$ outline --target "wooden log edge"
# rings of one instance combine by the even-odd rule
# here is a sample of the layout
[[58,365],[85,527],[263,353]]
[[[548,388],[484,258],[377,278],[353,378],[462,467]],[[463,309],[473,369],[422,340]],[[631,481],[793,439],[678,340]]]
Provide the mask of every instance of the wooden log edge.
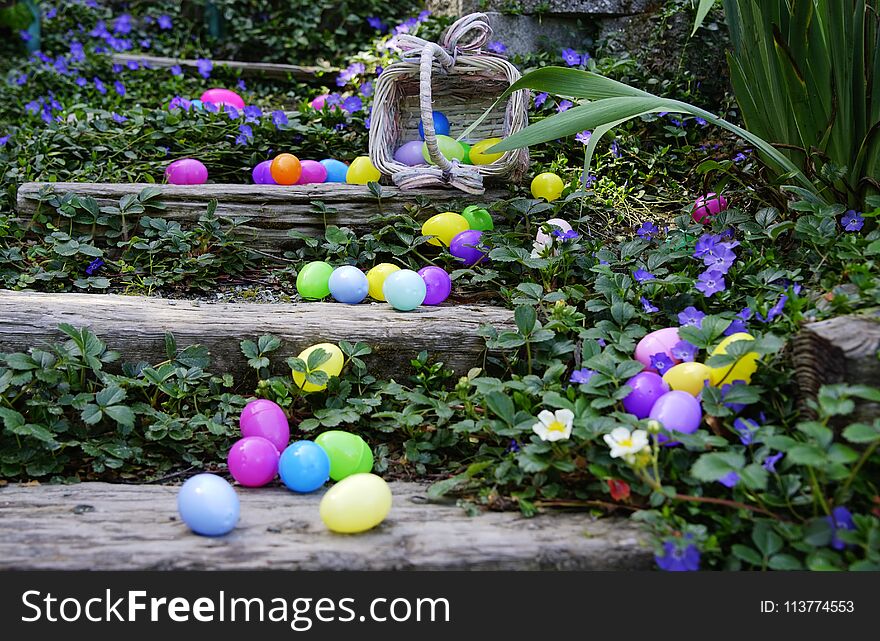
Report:
[[[337,73],[339,69],[331,67],[307,66],[273,63],[226,60],[212,60],[212,66],[217,67],[224,67],[238,71],[244,77],[264,76],[284,79],[289,76],[299,80],[314,80],[320,73]],[[113,62],[124,64],[130,61],[146,64],[159,68],[169,68],[176,65],[182,67],[197,68],[198,60],[137,54],[116,53],[112,55]]]

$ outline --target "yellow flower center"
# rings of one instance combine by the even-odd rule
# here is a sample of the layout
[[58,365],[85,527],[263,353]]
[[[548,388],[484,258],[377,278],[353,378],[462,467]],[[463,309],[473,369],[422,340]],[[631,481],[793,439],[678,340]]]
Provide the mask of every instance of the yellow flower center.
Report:
[[630,437],[626,437],[628,438],[623,439],[618,442],[619,446],[629,448],[633,446],[632,438]]
[[566,430],[566,425],[558,420],[554,420],[554,421],[550,423],[547,427],[547,432],[560,432],[564,433]]

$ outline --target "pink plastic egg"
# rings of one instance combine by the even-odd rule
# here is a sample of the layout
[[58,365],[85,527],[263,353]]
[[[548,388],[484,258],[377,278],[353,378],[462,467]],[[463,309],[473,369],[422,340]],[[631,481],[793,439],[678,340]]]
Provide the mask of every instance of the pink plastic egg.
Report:
[[257,399],[250,402],[243,408],[240,418],[240,425],[242,436],[260,436],[269,440],[279,452],[286,448],[290,440],[290,428],[285,412],[279,405],[267,399]]
[[228,454],[227,461],[229,472],[241,485],[249,487],[259,487],[265,485],[274,479],[278,470],[279,452],[268,439],[257,436],[249,436],[241,439],[233,444]]
[[301,173],[299,178],[295,184],[307,184],[322,183],[326,181],[328,174],[327,168],[318,161],[310,160],[301,160]]
[[322,110],[325,104],[326,100],[329,96],[329,94],[322,94],[315,98],[310,102],[310,106],[316,110]]
[[692,214],[693,219],[698,223],[707,224],[713,215],[714,216],[728,208],[728,201],[724,196],[711,192],[698,198],[695,202]]
[[665,328],[650,333],[640,340],[635,350],[635,359],[643,364],[648,371],[657,371],[651,365],[651,356],[662,353],[669,357],[675,365],[681,361],[673,357],[671,350],[680,340],[678,333],[678,328]]
[[193,185],[204,184],[208,178],[208,171],[204,164],[195,159],[189,158],[184,158],[172,162],[167,167],[165,171],[165,176],[168,183],[178,185]]
[[200,98],[203,103],[213,103],[218,106],[229,105],[239,109],[245,108],[245,101],[236,93],[230,90],[221,88],[213,88],[204,92]]

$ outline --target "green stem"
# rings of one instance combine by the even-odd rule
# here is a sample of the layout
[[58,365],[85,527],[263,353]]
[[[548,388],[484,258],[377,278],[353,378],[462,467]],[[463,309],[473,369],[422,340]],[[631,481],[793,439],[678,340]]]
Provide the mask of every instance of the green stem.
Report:
[[880,441],[875,441],[868,447],[864,451],[862,455],[854,467],[838,493],[838,498],[841,498],[847,491],[851,484],[857,476],[861,469],[880,444]]

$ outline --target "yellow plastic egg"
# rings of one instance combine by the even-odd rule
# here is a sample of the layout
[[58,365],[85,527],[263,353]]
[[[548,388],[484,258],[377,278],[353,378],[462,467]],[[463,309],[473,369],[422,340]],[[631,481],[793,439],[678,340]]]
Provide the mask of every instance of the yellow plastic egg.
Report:
[[710,381],[711,377],[711,369],[703,363],[691,362],[682,362],[670,368],[662,377],[671,390],[677,390],[684,391],[696,397],[704,388],[706,381]]
[[392,495],[388,485],[381,477],[367,473],[361,473],[349,476],[338,482],[325,493],[319,505],[319,514],[326,527],[332,531],[340,533],[357,533],[366,531],[380,524],[387,517],[392,505]]
[[369,182],[377,182],[381,177],[381,173],[373,164],[368,156],[359,156],[352,161],[346,173],[346,182],[349,184],[358,184],[365,185]]
[[[711,385],[718,387],[738,380],[749,383],[757,368],[758,352],[748,352],[733,364],[721,367],[711,368]],[[744,332],[740,332],[731,335],[724,339],[713,351],[711,356],[727,354],[727,349],[731,343],[743,340],[753,341],[754,337]]]
[[534,198],[543,198],[549,201],[553,201],[560,197],[565,186],[561,178],[557,175],[549,172],[538,174],[531,183],[531,192]]
[[421,231],[424,236],[434,236],[428,242],[439,247],[444,245],[448,247],[455,236],[463,231],[469,230],[469,223],[464,217],[457,213],[451,212],[445,212],[436,215],[428,219],[423,225]]
[[[330,358],[312,371],[323,371],[330,377],[337,376],[341,373],[344,363],[344,355],[337,345],[329,343],[320,343],[307,348],[298,355],[298,358],[302,360],[308,365],[309,355],[319,348],[330,354]],[[306,392],[320,391],[326,389],[326,384],[318,385],[306,381],[303,373],[293,371],[292,373],[294,382]]]
[[384,283],[387,276],[394,272],[399,271],[400,267],[396,265],[388,263],[382,263],[373,267],[367,272],[368,288],[368,295],[375,300],[381,301],[385,301],[383,290]]
[[498,153],[486,153],[486,150],[501,142],[502,138],[496,137],[483,140],[476,143],[470,148],[469,156],[471,163],[475,165],[486,165],[495,162],[503,156],[504,152]]

